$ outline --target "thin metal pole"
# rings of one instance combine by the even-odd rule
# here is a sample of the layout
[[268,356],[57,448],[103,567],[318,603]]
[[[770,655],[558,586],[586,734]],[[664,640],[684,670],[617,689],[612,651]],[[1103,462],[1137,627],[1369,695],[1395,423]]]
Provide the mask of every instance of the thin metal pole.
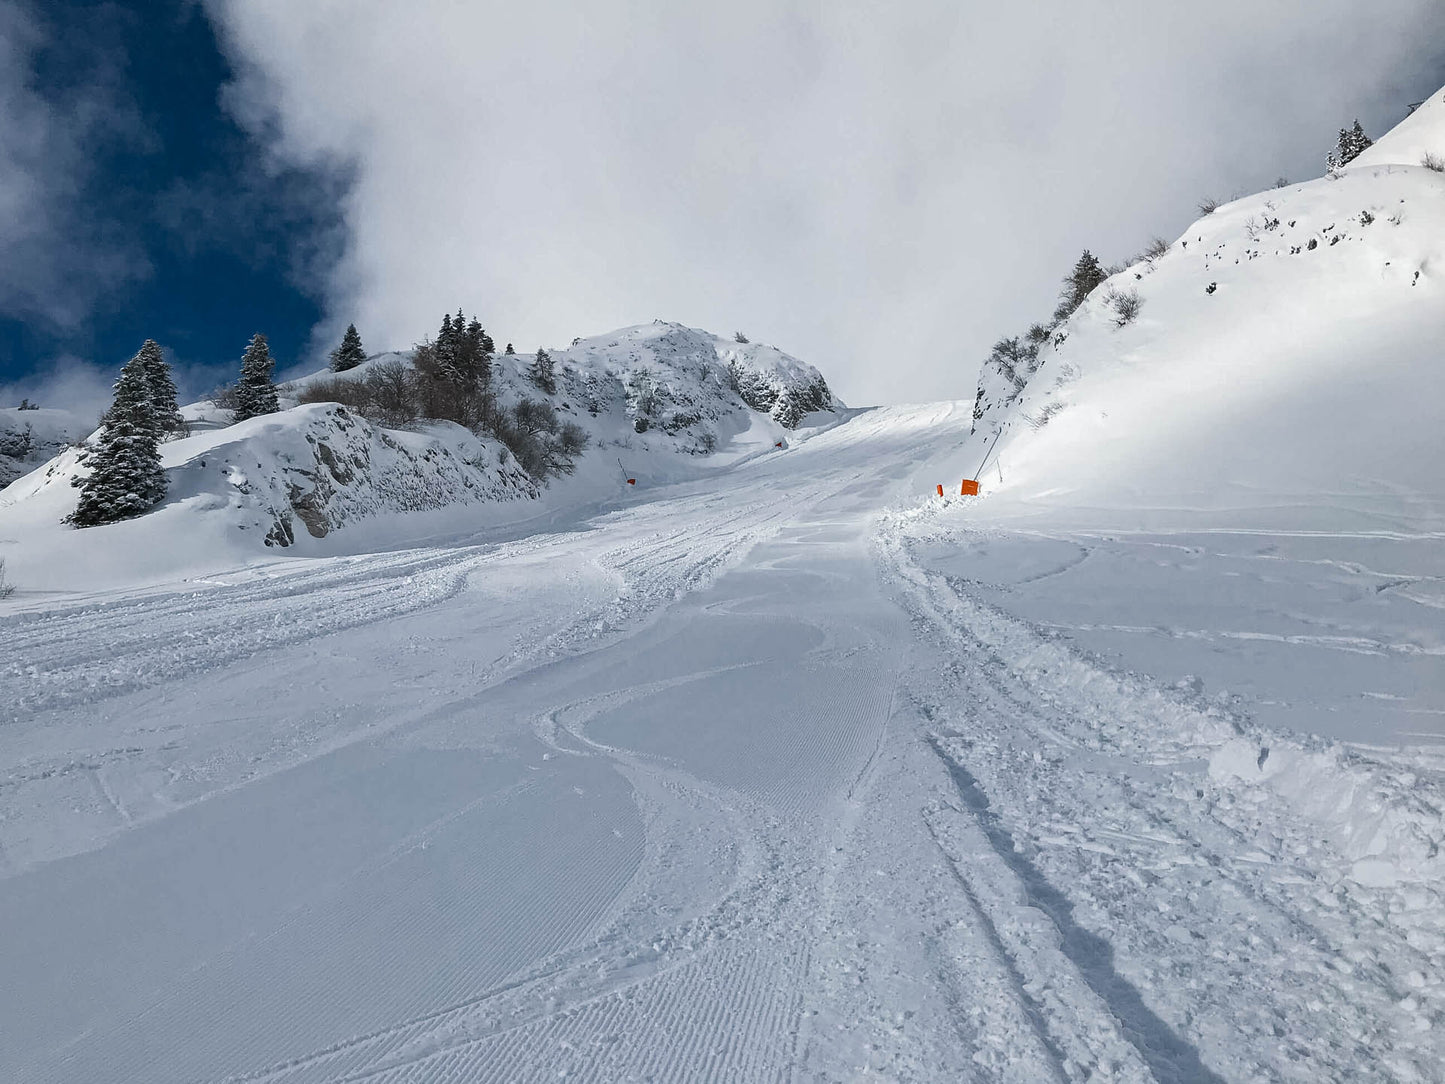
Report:
[[1006,426],[1001,426],[993,441],[990,445],[974,477],[979,479],[989,457],[992,453]]

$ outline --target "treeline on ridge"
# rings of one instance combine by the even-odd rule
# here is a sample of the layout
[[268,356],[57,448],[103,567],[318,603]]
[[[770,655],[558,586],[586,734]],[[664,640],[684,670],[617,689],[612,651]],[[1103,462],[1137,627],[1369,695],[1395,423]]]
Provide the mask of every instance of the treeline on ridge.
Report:
[[[428,420],[448,420],[502,443],[530,475],[540,480],[572,472],[576,456],[586,447],[586,434],[578,424],[561,420],[553,406],[544,399],[522,398],[510,407],[500,403],[492,383],[495,344],[476,318],[468,320],[460,308],[455,316],[444,315],[437,337],[417,346],[410,366],[397,357],[374,363],[362,375],[315,380],[299,391],[299,403],[335,402],[385,427],[398,428]],[[540,391],[551,394],[556,388],[550,356],[540,349],[530,375]],[[349,361],[362,350],[352,327],[333,357],[333,370],[341,374],[356,364],[338,364],[338,359]]]

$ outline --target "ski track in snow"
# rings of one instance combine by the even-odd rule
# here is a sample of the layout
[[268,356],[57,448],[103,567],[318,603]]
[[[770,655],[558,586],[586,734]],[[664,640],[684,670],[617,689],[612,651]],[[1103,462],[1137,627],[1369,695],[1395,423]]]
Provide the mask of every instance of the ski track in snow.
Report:
[[[1210,769],[1211,758],[1253,741],[1261,766],[1282,741],[1220,706],[1089,656],[940,559],[979,540],[943,503],[918,507],[939,448],[968,434],[966,406],[877,410],[713,482],[682,484],[576,531],[505,543],[316,562],[205,590],[90,601],[0,620],[10,756],[0,781],[0,920],[15,940],[0,971],[0,1018],[21,1042],[0,1042],[0,1077],[40,1081],[386,1082],[555,1080],[1439,1080],[1445,951],[1432,884],[1362,886],[1316,825],[1265,790]],[[1339,751],[1344,776],[1399,801],[1408,776],[1421,804],[1439,796],[1445,763],[1393,749]],[[1096,562],[1096,541],[1068,537],[1037,557],[1019,536],[1020,583],[1047,583]],[[240,703],[251,694],[261,702],[214,741],[246,755],[222,758],[191,718],[196,702]],[[334,711],[302,682],[320,664],[356,685],[355,702]],[[260,688],[277,671],[291,682],[269,700]],[[74,828],[43,833],[73,803]]]

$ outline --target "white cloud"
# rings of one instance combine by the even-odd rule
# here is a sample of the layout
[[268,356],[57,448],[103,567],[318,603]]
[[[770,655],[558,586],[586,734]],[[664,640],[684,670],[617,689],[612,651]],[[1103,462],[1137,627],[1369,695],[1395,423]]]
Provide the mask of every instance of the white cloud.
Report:
[[445,308],[477,310],[497,339],[528,348],[659,316],[772,341],[819,364],[852,402],[967,396],[988,343],[1050,312],[1057,281],[1085,245],[1111,260],[1187,226],[1197,197],[1265,186],[1279,174],[1316,175],[1335,128],[1358,116],[1376,132],[1402,114],[1406,98],[1428,75],[1445,22],[1438,0],[1164,3],[1153,0],[1057,0],[1020,6],[931,0],[896,4],[738,0],[725,5],[635,0],[516,4],[367,0],[212,0],[211,9],[242,75],[227,97],[234,111],[286,161],[356,160],[359,177],[344,206],[352,243],[330,286],[331,324],[356,320],[372,349],[405,344],[431,331]]

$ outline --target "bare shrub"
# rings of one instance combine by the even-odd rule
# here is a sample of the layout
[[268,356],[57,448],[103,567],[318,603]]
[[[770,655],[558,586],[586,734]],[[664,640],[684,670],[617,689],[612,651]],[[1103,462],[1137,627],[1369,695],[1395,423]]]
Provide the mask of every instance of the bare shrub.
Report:
[[1197,203],[1197,209],[1201,216],[1213,214],[1219,206],[1219,201],[1211,197],[1206,197]]
[[1037,416],[1024,415],[1025,419],[1033,430],[1038,430],[1046,426],[1051,418],[1064,409],[1065,403],[1054,401],[1044,405]]
[[1114,313],[1116,325],[1121,328],[1133,322],[1137,317],[1142,305],[1142,300],[1137,291],[1132,289],[1125,291],[1111,289],[1106,296],[1105,300]]
[[372,365],[366,372],[364,383],[371,411],[378,422],[386,427],[399,428],[414,422],[418,418],[417,399],[417,377],[415,371],[397,358]]
[[1421,164],[1426,168],[1436,172],[1445,172],[1445,158],[1432,153],[1427,152],[1422,157]]
[[515,456],[518,462],[531,476],[540,480],[571,473],[575,468],[574,460],[586,447],[585,431],[574,423],[560,421],[551,403],[523,398],[509,411],[500,411],[491,421],[491,431]]
[[1165,239],[1156,236],[1151,240],[1142,253],[1142,258],[1151,262],[1160,258],[1168,252],[1171,246]]
[[229,412],[234,412],[239,407],[238,386],[234,383],[227,383],[219,386],[204,397],[219,409]]

